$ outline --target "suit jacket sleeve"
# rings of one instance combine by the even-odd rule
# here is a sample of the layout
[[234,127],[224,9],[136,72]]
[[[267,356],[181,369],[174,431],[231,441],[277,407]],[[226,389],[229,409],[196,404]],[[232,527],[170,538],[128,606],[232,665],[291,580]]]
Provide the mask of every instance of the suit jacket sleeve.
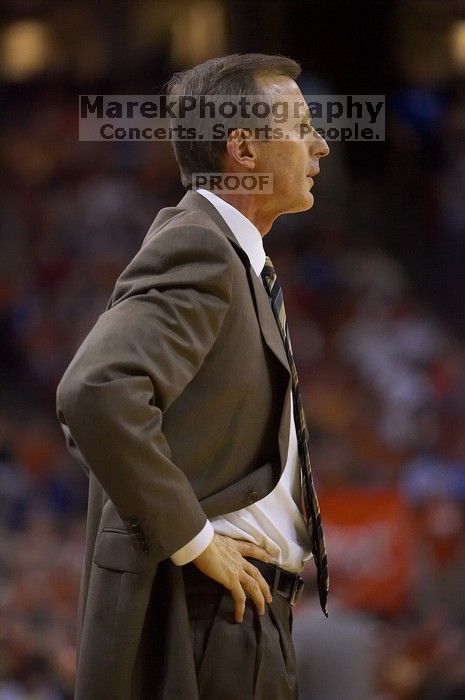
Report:
[[186,476],[172,461],[170,448],[162,430],[162,414],[181,393],[199,369],[217,337],[230,304],[232,283],[231,245],[221,234],[203,227],[186,225],[164,229],[147,240],[117,281],[112,301],[83,342],[61,380],[57,390],[57,415],[70,434],[85,462],[95,474],[124,521],[138,520],[146,541],[146,549],[158,560],[171,556],[200,532],[208,521]]

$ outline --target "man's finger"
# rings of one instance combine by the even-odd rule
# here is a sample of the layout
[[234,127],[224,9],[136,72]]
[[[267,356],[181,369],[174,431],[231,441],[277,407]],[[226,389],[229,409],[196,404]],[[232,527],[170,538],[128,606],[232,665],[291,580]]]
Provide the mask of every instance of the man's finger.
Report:
[[236,541],[238,551],[239,551],[242,556],[246,556],[258,559],[265,562],[270,563],[272,559],[265,549],[259,546],[252,543],[239,540]]
[[246,593],[250,596],[256,607],[260,615],[264,615],[265,611],[265,598],[257,581],[251,576],[244,571],[240,579],[242,587]]
[[230,590],[230,591],[235,603],[235,614],[234,614],[236,622],[242,623],[245,609],[246,595],[241,585],[239,584]]
[[245,560],[244,571],[251,576],[257,581],[259,585],[266,602],[271,603],[272,601],[272,597],[269,585],[266,581],[261,573],[252,563]]

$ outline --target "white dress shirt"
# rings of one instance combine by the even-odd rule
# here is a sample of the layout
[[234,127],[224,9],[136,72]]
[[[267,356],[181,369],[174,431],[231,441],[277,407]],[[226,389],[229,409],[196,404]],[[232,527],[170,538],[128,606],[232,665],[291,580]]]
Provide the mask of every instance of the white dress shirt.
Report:
[[[215,532],[237,539],[249,541],[263,547],[270,555],[274,563],[291,572],[296,573],[302,571],[305,561],[312,557],[307,529],[299,507],[301,490],[297,438],[293,412],[293,403],[291,400],[289,445],[286,464],[278,484],[266,497],[240,510],[211,518],[199,534],[170,557],[175,564],[182,565],[197,557],[209,544]],[[224,219],[248,257],[255,274],[259,277],[265,263],[265,253],[261,234],[251,221],[238,210],[210,191],[198,188],[197,192],[209,200]]]

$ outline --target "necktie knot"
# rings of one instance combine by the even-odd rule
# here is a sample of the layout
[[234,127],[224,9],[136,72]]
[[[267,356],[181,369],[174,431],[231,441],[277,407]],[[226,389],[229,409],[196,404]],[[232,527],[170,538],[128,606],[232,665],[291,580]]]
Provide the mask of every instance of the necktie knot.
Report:
[[264,267],[263,268],[261,274],[262,277],[270,277],[275,275],[275,272],[271,259],[267,256],[266,255]]

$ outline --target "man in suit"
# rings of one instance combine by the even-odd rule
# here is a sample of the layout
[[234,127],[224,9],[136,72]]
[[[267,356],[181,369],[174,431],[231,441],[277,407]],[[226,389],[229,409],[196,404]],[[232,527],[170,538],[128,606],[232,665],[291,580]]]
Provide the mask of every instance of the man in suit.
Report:
[[[321,522],[309,466],[301,403],[277,277],[263,249],[263,238],[279,214],[308,210],[313,204],[311,176],[319,172],[319,160],[330,152],[324,140],[312,128],[305,108],[297,116],[285,124],[283,139],[256,140],[239,124],[224,141],[177,141],[173,143],[184,186],[191,189],[193,173],[273,174],[272,193],[189,190],[177,206],[160,210],[139,250],[118,279],[108,305],[76,353],[57,389],[57,412],[70,449],[90,477],[86,545],[78,608],[76,700],[139,700],[157,698],[236,700],[297,697],[295,658],[291,637],[292,609],[302,585],[299,573],[312,554],[317,565],[320,600],[326,615],[328,580]],[[214,59],[173,77],[168,86],[170,95],[267,95],[305,104],[295,79],[301,71],[297,63],[285,57],[245,54]]]

